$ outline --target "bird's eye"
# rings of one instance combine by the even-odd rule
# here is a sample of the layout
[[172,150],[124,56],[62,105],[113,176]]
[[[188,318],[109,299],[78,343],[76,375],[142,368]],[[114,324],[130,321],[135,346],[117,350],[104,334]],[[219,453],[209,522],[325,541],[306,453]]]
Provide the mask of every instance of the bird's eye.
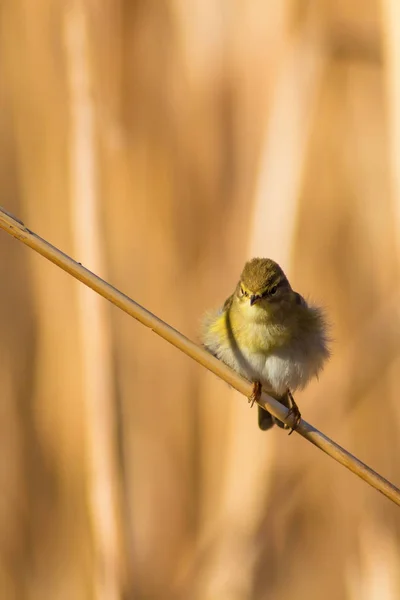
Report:
[[276,285],[274,286],[273,286],[270,290],[269,294],[272,295],[273,295],[277,292],[278,286]]
[[245,292],[242,286],[240,286],[240,296],[242,296],[246,293]]

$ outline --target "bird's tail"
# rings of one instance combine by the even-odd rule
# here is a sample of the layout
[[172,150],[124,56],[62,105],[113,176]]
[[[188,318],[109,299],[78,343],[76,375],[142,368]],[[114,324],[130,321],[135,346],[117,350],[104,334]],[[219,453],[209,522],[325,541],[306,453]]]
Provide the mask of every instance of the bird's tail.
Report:
[[268,412],[259,406],[258,407],[258,424],[260,429],[264,431],[265,431],[273,427],[275,421],[273,416]]
[[[279,428],[287,429],[288,426],[275,417],[270,414],[269,412],[258,406],[258,425],[261,430],[265,431],[271,428],[276,424]],[[287,393],[280,397],[272,396],[274,397],[285,406],[289,409],[291,406],[289,393]],[[269,391],[268,394],[272,395]]]

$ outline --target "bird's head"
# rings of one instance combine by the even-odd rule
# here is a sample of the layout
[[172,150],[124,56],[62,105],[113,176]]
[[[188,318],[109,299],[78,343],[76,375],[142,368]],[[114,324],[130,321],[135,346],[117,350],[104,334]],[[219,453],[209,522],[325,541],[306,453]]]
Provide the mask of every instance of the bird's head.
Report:
[[266,310],[269,315],[276,311],[292,297],[293,293],[292,289],[283,271],[279,265],[271,259],[263,258],[254,258],[246,263],[240,278],[236,291],[237,300],[241,306],[247,310],[252,310],[255,314]]

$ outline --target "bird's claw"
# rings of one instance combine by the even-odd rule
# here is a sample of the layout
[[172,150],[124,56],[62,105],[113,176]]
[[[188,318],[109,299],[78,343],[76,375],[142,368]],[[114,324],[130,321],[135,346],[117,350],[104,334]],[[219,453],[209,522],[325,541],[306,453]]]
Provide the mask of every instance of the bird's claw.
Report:
[[290,391],[288,391],[288,395],[290,402],[291,405],[289,409],[288,416],[289,417],[293,417],[293,425],[289,428],[291,429],[288,435],[290,435],[296,430],[299,425],[301,421],[301,414],[299,409]]
[[251,395],[248,397],[248,401],[250,405],[251,409],[253,407],[254,403],[259,401],[260,397],[261,397],[262,387],[261,382],[257,381],[253,383],[253,387]]

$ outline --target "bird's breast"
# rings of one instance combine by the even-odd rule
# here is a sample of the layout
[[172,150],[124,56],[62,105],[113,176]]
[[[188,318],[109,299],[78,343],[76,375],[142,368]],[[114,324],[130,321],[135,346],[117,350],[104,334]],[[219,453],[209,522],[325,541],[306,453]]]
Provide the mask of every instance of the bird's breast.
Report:
[[247,373],[253,380],[258,378],[266,389],[270,388],[278,394],[284,394],[288,388],[294,390],[304,387],[311,377],[315,376],[321,368],[325,357],[323,347],[307,335],[300,339],[293,338],[284,327],[274,327],[252,324],[244,331],[240,331],[236,341],[242,355],[242,364],[246,365]]
[[289,343],[290,339],[289,332],[282,327],[249,322],[250,323],[233,325],[233,332],[238,345],[242,349],[247,352],[267,355],[272,351]]
[[327,351],[322,333],[304,334],[300,336],[291,334],[290,329],[283,325],[259,323],[237,317],[233,311],[221,311],[210,317],[206,325],[204,340],[206,347],[216,356],[236,371],[252,381],[260,380],[265,389],[274,391],[280,395],[285,393],[288,388],[292,390],[303,387],[309,379],[317,374],[327,356]]

